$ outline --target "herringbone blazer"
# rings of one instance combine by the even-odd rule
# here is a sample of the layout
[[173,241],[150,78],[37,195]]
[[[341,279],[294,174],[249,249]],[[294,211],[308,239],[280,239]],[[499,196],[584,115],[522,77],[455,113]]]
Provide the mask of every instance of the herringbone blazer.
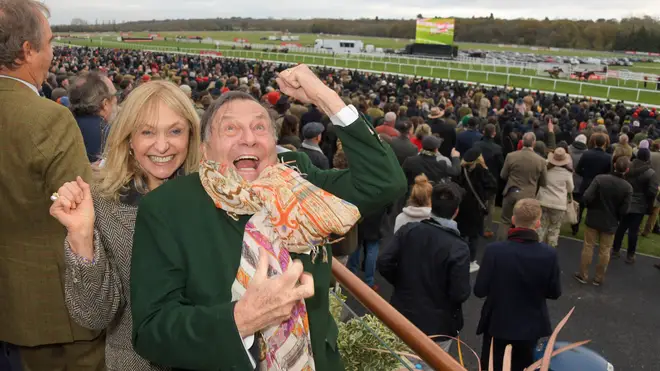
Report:
[[91,170],[80,130],[70,111],[65,107],[38,95],[21,81],[0,77],[0,193],[0,340],[22,346],[33,346],[95,339],[100,333],[79,327],[70,317],[64,302],[64,252],[62,245],[67,232],[59,222],[49,215],[50,195],[66,182],[75,180],[77,175],[90,182]]
[[94,242],[94,260],[90,262],[72,252],[67,241],[64,242],[66,269],[65,290],[67,306],[72,317],[77,323],[87,328],[98,330],[106,329],[106,364],[109,371],[126,371],[165,370],[165,368],[153,365],[135,353],[131,342],[132,322],[130,303],[130,269],[133,239],[137,209],[137,202],[123,202],[105,199],[99,196],[93,190],[93,197],[95,213]]

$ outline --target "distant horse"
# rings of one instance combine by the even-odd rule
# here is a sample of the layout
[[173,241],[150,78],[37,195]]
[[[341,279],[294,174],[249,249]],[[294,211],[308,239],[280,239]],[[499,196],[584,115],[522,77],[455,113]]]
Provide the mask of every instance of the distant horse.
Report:
[[575,73],[575,77],[579,80],[587,81],[589,80],[591,76],[595,75],[597,73],[594,71],[576,71]]
[[545,70],[550,76],[551,78],[555,79],[559,78],[559,74],[562,73],[564,73],[563,69],[559,67],[553,67],[553,68]]

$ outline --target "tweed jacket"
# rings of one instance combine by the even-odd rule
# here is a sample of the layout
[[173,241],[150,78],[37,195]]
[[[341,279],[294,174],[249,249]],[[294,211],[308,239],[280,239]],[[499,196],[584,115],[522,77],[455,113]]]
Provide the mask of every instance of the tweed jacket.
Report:
[[132,371],[163,370],[167,369],[152,364],[135,353],[131,342],[132,320],[130,305],[130,267],[134,232],[137,209],[137,201],[123,202],[105,199],[92,192],[96,217],[94,229],[94,260],[90,262],[74,253],[66,240],[64,244],[66,269],[65,282],[66,305],[72,318],[80,325],[93,330],[106,330],[106,363],[108,371]]
[[79,326],[70,318],[64,302],[64,255],[62,244],[66,234],[65,228],[48,213],[52,202],[49,197],[66,182],[73,181],[79,176],[90,182],[91,170],[80,130],[70,111],[63,106],[39,96],[21,81],[0,77],[0,201],[0,340],[21,346],[33,346],[91,340],[99,336],[100,331],[91,331]]
[[538,187],[546,185],[547,167],[546,160],[537,154],[530,148],[524,148],[508,154],[500,174],[501,178],[507,181],[503,194],[506,195],[511,187],[516,187],[520,189],[520,198],[535,198]]

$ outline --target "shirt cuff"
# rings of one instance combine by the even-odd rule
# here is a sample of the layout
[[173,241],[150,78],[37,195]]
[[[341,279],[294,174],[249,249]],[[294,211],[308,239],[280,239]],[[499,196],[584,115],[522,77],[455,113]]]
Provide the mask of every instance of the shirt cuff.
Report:
[[359,114],[356,108],[352,105],[348,105],[340,110],[338,113],[330,117],[331,122],[336,126],[344,127],[348,126],[359,119]]
[[256,363],[251,354],[249,350],[254,344],[254,335],[250,335],[242,339],[243,341],[244,347],[252,365],[252,369],[256,369]]

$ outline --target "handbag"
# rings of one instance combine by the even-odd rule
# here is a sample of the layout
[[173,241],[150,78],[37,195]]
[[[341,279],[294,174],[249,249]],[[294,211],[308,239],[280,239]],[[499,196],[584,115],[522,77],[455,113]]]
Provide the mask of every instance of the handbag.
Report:
[[472,184],[467,172],[467,169],[464,167],[463,169],[466,180],[471,191],[478,202],[481,208],[484,213],[488,214],[488,209],[479,196],[476,192],[472,185]]
[[569,195],[567,202],[567,208],[563,218],[563,223],[568,224],[574,225],[578,223],[578,216],[580,207],[578,202],[574,200]]

